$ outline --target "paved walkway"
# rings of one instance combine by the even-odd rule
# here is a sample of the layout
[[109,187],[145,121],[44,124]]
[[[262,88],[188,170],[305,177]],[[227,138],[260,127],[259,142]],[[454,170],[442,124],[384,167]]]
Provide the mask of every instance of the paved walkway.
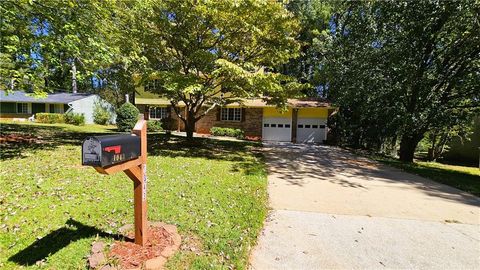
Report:
[[271,210],[258,244],[251,255],[251,269],[324,269],[328,268],[371,269],[399,268],[444,269],[480,269],[480,199],[458,190],[351,154],[344,150],[326,146],[281,144],[268,144],[266,148],[269,167],[268,187]]

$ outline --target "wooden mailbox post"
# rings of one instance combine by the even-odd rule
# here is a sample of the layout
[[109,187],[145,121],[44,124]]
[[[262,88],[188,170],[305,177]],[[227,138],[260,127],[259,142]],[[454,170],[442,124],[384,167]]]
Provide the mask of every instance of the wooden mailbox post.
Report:
[[[109,175],[122,171],[133,181],[134,187],[134,210],[135,244],[143,246],[147,243],[147,197],[146,199],[147,185],[146,167],[147,157],[147,127],[146,120],[143,119],[138,121],[132,131],[132,135],[113,135],[93,137],[86,138],[83,144],[82,151],[82,164],[93,166],[97,172],[104,174]],[[138,136],[140,140],[137,138],[128,138],[128,136]],[[138,147],[138,141],[141,143]],[[128,149],[123,151],[121,149]]]

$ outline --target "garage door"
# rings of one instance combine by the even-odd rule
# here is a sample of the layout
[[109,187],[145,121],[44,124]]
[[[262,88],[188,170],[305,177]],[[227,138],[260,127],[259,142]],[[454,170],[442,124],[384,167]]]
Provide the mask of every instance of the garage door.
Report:
[[279,118],[269,117],[267,118],[263,118],[262,139],[268,141],[291,141],[291,118]]
[[326,138],[327,130],[326,123],[326,119],[314,118],[299,118],[297,122],[297,142],[302,143],[322,143]]

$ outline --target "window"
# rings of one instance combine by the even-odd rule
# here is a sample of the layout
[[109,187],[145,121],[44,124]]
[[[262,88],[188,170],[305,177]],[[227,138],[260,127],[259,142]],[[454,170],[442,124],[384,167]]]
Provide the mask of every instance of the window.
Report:
[[221,111],[221,118],[219,118],[223,121],[241,121],[241,108],[222,108]]
[[149,110],[149,118],[152,119],[162,119],[167,118],[168,114],[167,111],[167,107],[150,107]]
[[317,129],[318,127],[318,125],[312,125],[312,128]]
[[269,124],[264,124],[264,127],[269,127]]
[[64,108],[63,104],[46,104],[46,111],[50,113],[62,113],[64,112]]
[[283,124],[278,124],[278,128],[283,128]]
[[299,124],[298,127],[299,128],[303,128],[303,125]]
[[325,125],[320,125],[320,128],[325,128]]
[[50,105],[52,109],[53,106],[53,113],[63,113],[63,104],[52,104]]
[[276,124],[271,124],[272,129],[273,128],[276,128]]
[[30,113],[29,107],[30,107],[28,103],[17,103],[17,113],[22,114],[26,114]]
[[305,125],[305,128],[310,128],[310,125]]
[[285,128],[290,128],[290,124],[285,124]]

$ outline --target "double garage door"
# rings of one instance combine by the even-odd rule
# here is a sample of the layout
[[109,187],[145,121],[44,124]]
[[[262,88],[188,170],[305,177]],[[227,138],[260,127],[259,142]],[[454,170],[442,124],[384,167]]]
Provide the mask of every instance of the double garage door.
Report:
[[292,127],[291,118],[285,118],[265,117],[263,119],[262,138],[266,141],[282,141],[287,142],[291,141],[292,128],[297,128],[296,132],[297,136],[296,141],[299,143],[322,143],[326,138],[326,120],[319,118],[298,118],[296,127]]

